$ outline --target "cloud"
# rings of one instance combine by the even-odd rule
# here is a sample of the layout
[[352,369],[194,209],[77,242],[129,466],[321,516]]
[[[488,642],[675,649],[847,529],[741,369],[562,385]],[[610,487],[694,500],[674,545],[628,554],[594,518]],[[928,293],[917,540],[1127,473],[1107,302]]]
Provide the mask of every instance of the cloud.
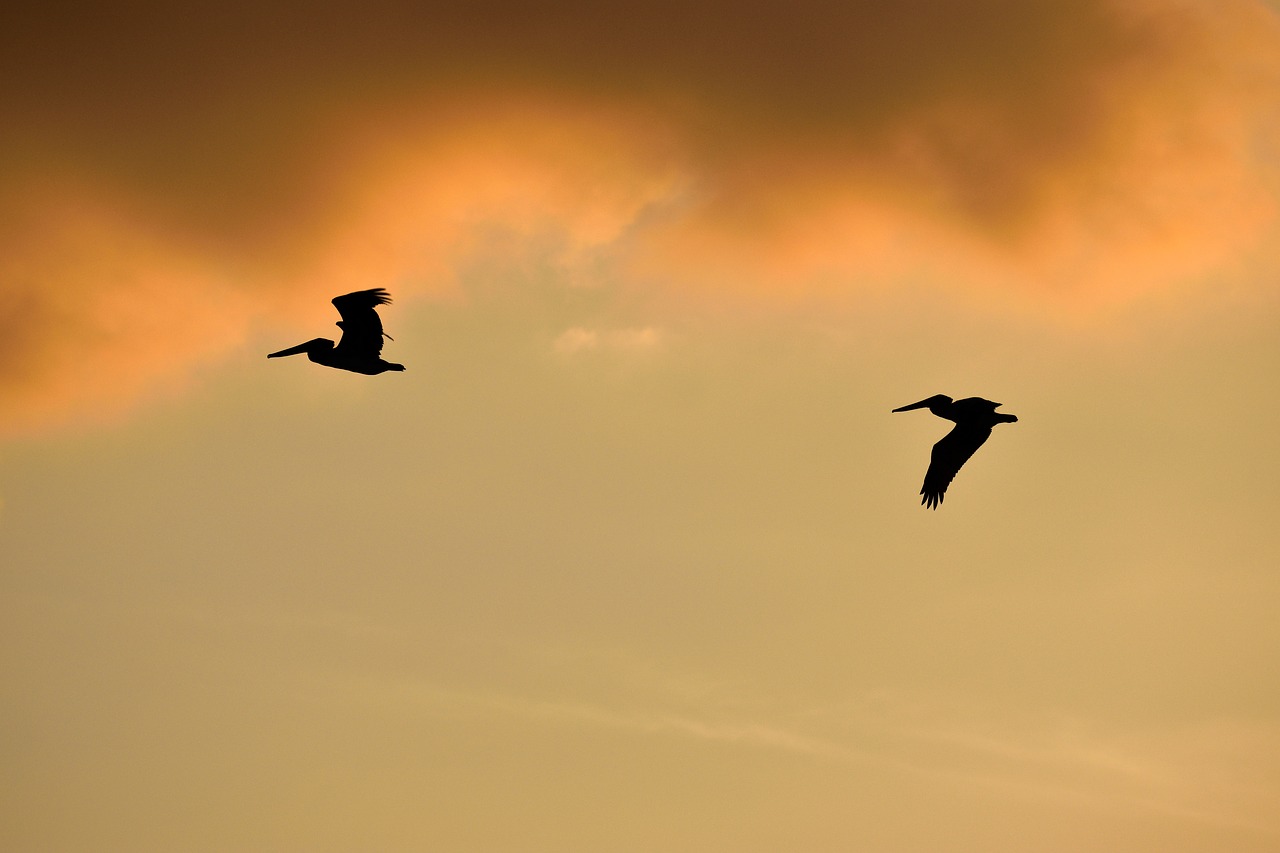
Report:
[[1092,803],[1096,808],[1134,807],[1195,822],[1280,836],[1280,827],[1270,806],[1278,793],[1275,780],[1265,772],[1249,772],[1245,755],[1270,754],[1280,734],[1274,724],[1221,719],[1106,733],[1080,720],[1058,720],[1017,733],[992,731],[992,725],[952,719],[926,727],[901,727],[898,733],[931,747],[938,771],[1012,791],[1035,792],[1047,799]]
[[472,689],[410,678],[331,674],[328,687],[365,701],[393,707],[430,707],[441,713],[474,716],[478,712],[525,718],[571,729],[612,731],[637,737],[681,739],[912,776],[935,785],[981,791],[994,799],[1033,800],[1096,812],[1166,815],[1193,825],[1221,827],[1275,836],[1280,834],[1272,805],[1277,793],[1276,780],[1261,767],[1249,772],[1248,755],[1270,754],[1280,734],[1274,723],[1221,719],[1145,728],[1022,709],[989,706],[981,710],[947,698],[864,693],[839,707],[804,707],[763,697],[744,684],[738,691],[690,692],[666,689],[647,672],[639,681],[626,668],[609,671],[594,689],[627,687],[610,701]]
[[556,351],[567,354],[577,353],[586,350],[641,351],[651,349],[659,345],[662,335],[656,327],[648,327],[599,331],[578,327],[571,327],[557,337],[553,345]]
[[988,75],[967,68],[973,57],[951,57],[915,90],[907,85],[888,107],[851,109],[818,132],[743,137],[737,147],[708,167],[706,200],[652,236],[653,245],[639,262],[646,273],[675,275],[687,286],[711,283],[719,289],[782,297],[830,295],[911,277],[949,280],[974,293],[1040,304],[1046,311],[1088,312],[1218,272],[1250,254],[1267,253],[1272,271],[1280,265],[1265,241],[1275,233],[1280,194],[1275,163],[1280,153],[1280,112],[1273,94],[1280,82],[1280,27],[1274,14],[1255,5],[1087,4],[1079,15],[1060,22],[1066,34],[1051,39],[1032,25],[1017,32],[1018,47],[992,60]]
[[21,241],[0,258],[0,323],[5,331],[0,337],[0,397],[5,411],[3,426],[11,431],[34,427],[51,418],[73,417],[86,411],[110,415],[142,394],[154,391],[199,363],[224,354],[240,341],[253,312],[245,297],[220,282],[217,270],[118,212],[97,208],[81,197],[53,198],[46,195],[22,210]]
[[[327,182],[323,209],[274,226],[250,240],[233,240],[162,219],[148,201],[124,198],[92,183],[43,178],[12,188],[0,207],[17,226],[0,238],[0,328],[0,434],[23,434],[65,423],[116,416],[144,398],[183,387],[197,366],[217,362],[265,328],[287,336],[331,327],[331,296],[371,286],[387,286],[397,299],[455,291],[458,271],[479,253],[532,240],[553,245],[556,263],[570,270],[597,247],[614,241],[652,200],[669,192],[677,173],[668,168],[651,168],[645,159],[652,141],[620,122],[605,121],[580,111],[516,104],[489,108],[479,117],[461,109],[447,122],[447,132],[413,123],[381,127],[387,135],[352,133],[334,167],[345,177]],[[641,346],[656,333],[620,331],[604,335],[609,346]]]
[[1260,277],[1279,275],[1280,150],[1280,16],[1257,0],[1202,4],[1180,0],[979,0],[964,4],[912,0],[770,4],[658,2],[631,9],[569,0],[547,7],[494,0],[473,4],[228,4],[178,13],[163,4],[135,3],[106,17],[90,11],[68,18],[50,4],[10,8],[0,29],[0,281],[0,432],[12,434],[122,410],[235,351],[258,328],[327,323],[327,299],[347,289],[386,285],[402,299],[456,289],[459,273],[481,251],[517,262],[525,244],[551,245],[567,280],[595,279],[680,300],[848,300],[908,280],[933,282],[979,301],[1078,317],[1249,266]]

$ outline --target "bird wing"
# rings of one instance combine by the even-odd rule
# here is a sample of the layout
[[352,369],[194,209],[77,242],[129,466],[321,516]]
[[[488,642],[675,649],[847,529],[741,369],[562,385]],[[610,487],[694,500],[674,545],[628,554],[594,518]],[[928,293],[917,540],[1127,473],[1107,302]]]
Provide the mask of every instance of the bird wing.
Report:
[[343,333],[336,349],[343,354],[361,357],[378,357],[382,351],[384,332],[380,318],[375,309],[379,305],[390,304],[391,298],[383,287],[351,293],[336,297],[331,301],[343,319],[338,324]]
[[926,474],[921,492],[923,504],[935,509],[942,500],[948,487],[961,467],[991,435],[991,427],[975,427],[959,424],[933,446],[930,465]]

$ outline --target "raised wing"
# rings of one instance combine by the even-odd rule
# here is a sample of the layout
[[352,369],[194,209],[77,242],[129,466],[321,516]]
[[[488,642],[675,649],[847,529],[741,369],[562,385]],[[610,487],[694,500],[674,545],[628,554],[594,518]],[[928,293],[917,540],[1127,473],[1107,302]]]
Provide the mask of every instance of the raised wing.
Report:
[[978,427],[958,424],[951,431],[933,446],[930,465],[926,474],[921,492],[923,504],[934,510],[941,503],[948,487],[961,467],[991,435],[991,427]]
[[343,318],[337,323],[343,333],[336,349],[343,355],[366,358],[376,358],[382,352],[384,332],[380,317],[375,310],[377,306],[392,303],[386,289],[376,288],[351,293],[333,298],[332,303]]

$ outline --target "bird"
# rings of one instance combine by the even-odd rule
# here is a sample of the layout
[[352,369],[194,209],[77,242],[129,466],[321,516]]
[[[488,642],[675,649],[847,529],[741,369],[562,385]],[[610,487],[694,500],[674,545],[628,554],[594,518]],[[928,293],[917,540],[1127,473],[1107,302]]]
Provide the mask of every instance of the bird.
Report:
[[376,288],[349,293],[330,300],[343,318],[335,323],[343,332],[336,346],[331,339],[317,338],[295,346],[268,354],[268,359],[305,353],[310,361],[326,366],[368,375],[377,375],[387,371],[405,371],[404,365],[385,361],[381,357],[384,337],[391,339],[384,331],[376,306],[392,303],[386,289]]
[[935,415],[954,422],[956,426],[933,446],[930,463],[921,491],[923,505],[935,510],[942,501],[948,487],[961,467],[987,439],[996,424],[1018,422],[1015,415],[994,411],[1003,404],[977,397],[954,400],[949,396],[938,394],[912,404],[893,409],[893,413],[925,408]]

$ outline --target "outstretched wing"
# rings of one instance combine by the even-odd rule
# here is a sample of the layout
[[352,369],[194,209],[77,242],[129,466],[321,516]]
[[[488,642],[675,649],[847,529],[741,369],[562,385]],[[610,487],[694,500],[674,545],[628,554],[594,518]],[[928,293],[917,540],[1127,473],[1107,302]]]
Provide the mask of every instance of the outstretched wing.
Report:
[[922,490],[922,504],[934,509],[941,503],[948,487],[961,467],[991,435],[991,427],[977,427],[958,424],[951,431],[933,446],[930,465],[926,473]]
[[332,303],[343,318],[337,324],[343,332],[336,350],[345,355],[374,359],[380,355],[383,345],[384,330],[375,308],[380,305],[388,304],[392,301],[383,287],[351,293],[333,298]]

